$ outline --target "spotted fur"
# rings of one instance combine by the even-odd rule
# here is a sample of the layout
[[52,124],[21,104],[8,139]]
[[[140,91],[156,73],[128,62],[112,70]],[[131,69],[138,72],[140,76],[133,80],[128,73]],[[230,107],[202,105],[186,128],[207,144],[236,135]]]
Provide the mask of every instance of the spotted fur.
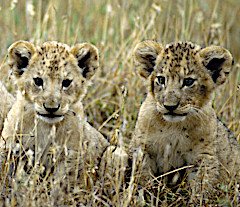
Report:
[[134,50],[134,58],[137,69],[140,75],[146,79],[149,88],[147,97],[140,109],[135,129],[135,134],[131,142],[130,151],[130,157],[139,157],[143,156],[142,165],[143,171],[140,179],[140,183],[144,184],[152,179],[151,175],[159,175],[184,166],[192,166],[189,170],[189,178],[192,187],[192,199],[198,199],[203,194],[205,198],[210,198],[216,188],[221,184],[229,184],[230,180],[235,178],[239,184],[240,178],[240,159],[238,142],[233,134],[217,117],[212,106],[212,102],[213,94],[218,86],[223,84],[230,72],[233,61],[232,56],[229,51],[221,47],[213,46],[202,48],[200,46],[190,42],[177,42],[169,44],[164,48],[154,41],[143,41],[136,46]]
[[[89,80],[94,74],[99,65],[98,51],[96,47],[87,43],[78,44],[70,48],[68,45],[57,42],[46,42],[41,47],[36,47],[30,43],[25,41],[19,41],[10,46],[8,53],[8,59],[14,81],[18,87],[18,92],[17,99],[9,113],[4,125],[1,142],[7,150],[14,149],[10,154],[14,153],[33,151],[34,153],[35,162],[41,163],[50,168],[58,161],[64,165],[59,165],[59,173],[64,172],[69,172],[83,184],[84,177],[88,173],[81,173],[83,169],[88,170],[96,167],[102,154],[108,145],[107,140],[95,129],[88,124],[84,118],[81,100],[85,94]],[[49,154],[60,159],[57,160],[49,159]],[[19,153],[14,156],[19,156]],[[79,171],[75,170],[79,168]]]

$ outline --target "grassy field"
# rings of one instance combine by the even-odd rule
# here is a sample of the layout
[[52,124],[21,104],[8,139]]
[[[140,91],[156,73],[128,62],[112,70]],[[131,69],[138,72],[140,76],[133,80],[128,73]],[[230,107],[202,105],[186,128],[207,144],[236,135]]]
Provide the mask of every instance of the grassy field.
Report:
[[[15,0],[8,1],[0,0],[0,55],[1,65],[0,78],[5,84],[10,92],[15,93],[16,89],[8,79],[8,67],[6,63],[6,56],[7,48],[14,42],[21,39],[30,41],[37,45],[49,40],[56,40],[71,45],[80,42],[90,42],[98,47],[100,54],[100,69],[95,77],[83,101],[85,112],[88,122],[115,144],[122,136],[126,147],[132,135],[140,106],[146,95],[146,88],[143,81],[136,73],[133,62],[132,51],[136,44],[145,39],[153,39],[163,44],[179,40],[189,40],[203,46],[214,44],[223,46],[231,51],[235,60],[235,64],[226,85],[217,92],[214,101],[214,107],[218,115],[229,127],[239,139],[240,129],[240,97],[239,90],[240,74],[239,69],[240,65],[240,7],[239,0],[203,0],[199,1],[191,0],[130,0],[126,1],[120,0],[68,0],[64,1],[52,0]],[[188,205],[187,191],[183,194],[184,186],[173,192],[165,187],[163,183],[158,188],[158,197],[149,192],[148,200],[144,201],[141,190],[133,185],[131,189],[123,182],[119,192],[119,179],[110,179],[107,188],[114,189],[115,193],[107,196],[101,183],[97,183],[95,186],[74,192],[63,189],[60,184],[44,180],[37,185],[37,178],[32,175],[29,179],[24,178],[20,181],[12,182],[10,194],[6,195],[6,199],[0,200],[8,206],[59,206],[70,205],[77,206],[81,202],[91,206],[156,206],[160,205],[171,206]],[[229,206],[233,205],[228,197],[231,193],[223,190],[215,204]],[[0,193],[6,192],[4,175],[0,173]]]

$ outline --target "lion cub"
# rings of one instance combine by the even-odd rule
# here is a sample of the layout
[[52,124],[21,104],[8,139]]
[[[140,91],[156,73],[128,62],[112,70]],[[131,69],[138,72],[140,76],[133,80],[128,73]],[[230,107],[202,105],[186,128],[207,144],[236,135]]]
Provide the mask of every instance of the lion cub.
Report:
[[237,178],[238,185],[240,180],[240,159],[238,142],[233,134],[217,117],[212,105],[213,94],[218,86],[222,85],[230,72],[233,62],[233,58],[229,51],[221,47],[216,46],[212,46],[204,48],[190,42],[182,42],[170,43],[164,48],[154,41],[143,41],[136,46],[134,50],[134,58],[137,69],[140,75],[146,79],[148,84],[148,94],[146,99],[140,109],[135,129],[135,135],[131,142],[130,151],[132,155],[136,154],[143,156],[142,166],[143,170],[140,180],[142,184],[152,179],[151,175],[159,175],[184,166],[194,166],[189,169],[189,180],[191,180],[192,198],[197,198],[202,195],[207,199],[218,185],[223,184],[229,184],[230,179]]
[[[44,167],[51,167],[59,162],[66,161],[63,168],[58,171],[64,170],[68,172],[80,172],[79,175],[72,176],[77,178],[87,174],[81,173],[82,169],[90,170],[96,168],[102,154],[109,144],[105,138],[95,129],[87,123],[84,117],[81,100],[86,92],[89,80],[92,78],[99,66],[99,59],[97,47],[87,43],[78,44],[70,48],[68,45],[53,41],[44,43],[41,47],[36,47],[32,44],[26,41],[18,41],[10,46],[8,53],[8,59],[14,81],[18,88],[17,99],[8,114],[2,134],[2,142],[5,146],[7,150],[11,149],[10,151],[18,156],[21,151],[23,159],[28,158],[28,164],[33,156],[34,159],[31,165],[44,163]],[[52,159],[48,158],[52,155]],[[31,153],[34,152],[34,157]]]

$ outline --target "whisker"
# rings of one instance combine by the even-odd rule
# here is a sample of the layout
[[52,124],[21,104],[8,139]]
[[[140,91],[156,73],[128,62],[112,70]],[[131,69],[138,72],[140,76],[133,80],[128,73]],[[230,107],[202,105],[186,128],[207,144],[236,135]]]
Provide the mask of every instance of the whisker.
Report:
[[202,120],[204,118],[202,117],[207,117],[207,114],[205,113],[200,109],[194,106],[191,106],[191,112],[195,113],[193,114],[195,115]]
[[72,110],[69,109],[67,113],[65,114],[74,114],[72,115],[76,116],[76,112]]

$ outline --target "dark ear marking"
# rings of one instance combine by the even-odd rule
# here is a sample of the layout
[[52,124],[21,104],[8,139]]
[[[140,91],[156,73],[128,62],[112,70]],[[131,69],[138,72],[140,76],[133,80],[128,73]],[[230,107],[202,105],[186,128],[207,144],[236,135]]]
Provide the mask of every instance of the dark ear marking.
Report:
[[[155,63],[156,57],[153,57],[155,56],[148,54],[150,55],[146,55],[145,58],[149,60],[149,61],[153,63],[154,61]],[[144,58],[144,56],[141,57]]]
[[26,68],[28,66],[29,62],[29,58],[22,56],[20,55],[22,54],[16,53],[16,57],[17,55],[19,59],[19,61],[17,65],[18,70],[19,69]]
[[209,73],[214,83],[218,86],[224,83],[231,70],[233,62],[233,58],[230,52],[226,49],[222,47],[218,46],[210,46],[201,50],[199,53],[203,65]]
[[17,78],[21,77],[21,76],[26,70],[29,64],[29,62],[32,56],[35,52],[36,50],[34,46],[30,43],[26,41],[22,41],[22,40],[14,43],[9,47],[8,52],[8,61],[9,65],[11,68],[14,76]]
[[224,58],[213,58],[206,66],[207,69],[211,71],[212,71],[212,78],[215,83],[216,83],[217,79],[220,75],[221,67],[225,60]]
[[89,73],[89,69],[90,68],[86,67],[86,63],[87,61],[90,57],[90,52],[88,52],[84,57],[79,60],[78,61],[78,66],[83,69],[83,70],[82,74],[85,79],[87,76],[88,71]]
[[211,70],[215,71],[213,70],[218,70],[225,60],[224,58],[213,58],[206,66],[207,69]]
[[77,44],[77,45],[72,47],[71,52],[75,57],[76,57],[78,66],[82,73],[82,76],[87,79],[90,79],[96,72],[96,70],[99,66],[99,62],[98,49],[94,46],[88,43],[80,43],[82,44]]
[[84,68],[85,66],[86,61],[90,58],[90,52],[88,52],[84,57],[79,60],[78,61],[78,65],[80,68]]

